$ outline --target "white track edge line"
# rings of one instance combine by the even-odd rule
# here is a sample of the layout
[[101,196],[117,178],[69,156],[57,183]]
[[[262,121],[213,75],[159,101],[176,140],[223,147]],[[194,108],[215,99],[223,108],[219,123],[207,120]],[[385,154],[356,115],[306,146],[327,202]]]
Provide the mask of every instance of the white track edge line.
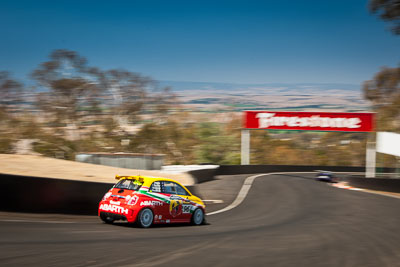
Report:
[[[247,195],[247,194],[251,187],[255,179],[261,176],[265,176],[283,174],[292,174],[296,173],[303,174],[312,174],[318,172],[316,171],[313,171],[309,172],[285,172],[267,173],[254,175],[247,178],[245,180],[241,189],[238,194],[236,198],[231,204],[224,208],[219,210],[208,213],[205,215],[212,215],[220,213],[225,212],[234,208],[241,204]],[[333,173],[350,174],[361,174],[365,172],[335,172]],[[395,198],[399,198],[397,197],[392,196],[388,195],[384,195],[387,196],[393,197]],[[368,192],[363,190],[363,192],[365,192],[370,193]]]
[[294,174],[292,173],[306,174],[315,173],[315,171],[311,172],[281,172],[271,173],[259,174],[251,176],[245,179],[245,180],[242,187],[239,192],[236,198],[231,204],[224,208],[220,210],[214,211],[206,214],[208,217],[208,215],[212,215],[220,213],[225,212],[234,208],[241,204],[247,195],[255,179],[262,176],[276,175],[281,174]]

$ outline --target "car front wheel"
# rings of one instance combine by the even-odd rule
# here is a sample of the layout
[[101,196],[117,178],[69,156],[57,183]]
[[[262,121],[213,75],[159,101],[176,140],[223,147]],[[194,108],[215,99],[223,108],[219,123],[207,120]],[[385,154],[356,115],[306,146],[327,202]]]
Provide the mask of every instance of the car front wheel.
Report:
[[192,224],[195,225],[199,225],[203,224],[204,220],[204,213],[202,209],[199,208],[195,210],[192,216]]
[[146,209],[141,210],[138,215],[137,221],[137,225],[143,228],[147,228],[151,226],[153,222],[153,217],[154,219],[153,212],[148,208],[144,208]]

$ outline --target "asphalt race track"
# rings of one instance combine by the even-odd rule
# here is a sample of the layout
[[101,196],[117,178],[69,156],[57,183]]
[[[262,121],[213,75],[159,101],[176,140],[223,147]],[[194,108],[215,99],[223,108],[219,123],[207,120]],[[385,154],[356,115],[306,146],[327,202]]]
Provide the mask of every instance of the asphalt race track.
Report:
[[18,217],[4,213],[0,217],[0,266],[7,266],[204,266],[391,266],[400,266],[400,199],[331,187],[327,183],[317,182],[302,174],[264,176],[256,179],[246,198],[238,207],[223,213],[208,216],[208,225],[200,226],[160,226],[147,229],[136,228],[124,223],[109,225],[103,224],[97,217],[52,215],[18,215]]

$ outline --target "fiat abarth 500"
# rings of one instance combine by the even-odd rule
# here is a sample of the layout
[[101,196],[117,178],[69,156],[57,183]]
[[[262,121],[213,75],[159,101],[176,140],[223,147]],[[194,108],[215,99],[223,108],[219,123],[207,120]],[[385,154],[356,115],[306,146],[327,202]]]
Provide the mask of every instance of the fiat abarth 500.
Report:
[[187,188],[178,182],[171,179],[163,178],[156,178],[140,176],[118,176],[117,174],[116,179],[119,180],[104,196],[99,205],[98,216],[106,223],[112,223],[117,220],[124,220],[130,223],[135,223],[139,226],[145,228],[149,227],[153,224],[186,223],[191,223],[195,225],[199,225],[205,223],[205,206],[201,199],[191,194]]

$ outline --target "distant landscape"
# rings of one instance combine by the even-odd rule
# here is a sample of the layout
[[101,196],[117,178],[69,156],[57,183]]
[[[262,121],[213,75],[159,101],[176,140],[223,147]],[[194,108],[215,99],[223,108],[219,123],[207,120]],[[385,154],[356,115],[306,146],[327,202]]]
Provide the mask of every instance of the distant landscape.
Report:
[[279,83],[249,84],[194,82],[164,81],[159,81],[160,85],[170,87],[184,107],[187,111],[212,112],[239,112],[245,110],[259,110],[263,109],[274,110],[287,110],[306,111],[319,110],[323,109],[329,111],[347,111],[352,112],[369,110],[368,102],[364,100],[361,92],[360,85],[348,84],[334,84],[300,83],[293,84]]

